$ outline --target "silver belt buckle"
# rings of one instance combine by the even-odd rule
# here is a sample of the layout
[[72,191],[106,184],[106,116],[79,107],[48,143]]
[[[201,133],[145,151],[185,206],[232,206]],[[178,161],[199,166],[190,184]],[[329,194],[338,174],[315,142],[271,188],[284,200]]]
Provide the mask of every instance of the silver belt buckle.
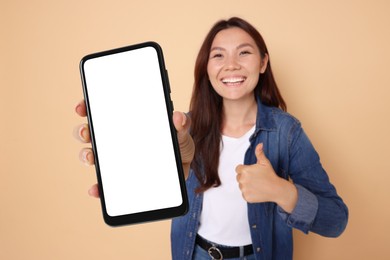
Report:
[[221,252],[217,247],[213,246],[209,248],[208,251],[209,256],[213,259],[211,260],[223,260],[223,256]]

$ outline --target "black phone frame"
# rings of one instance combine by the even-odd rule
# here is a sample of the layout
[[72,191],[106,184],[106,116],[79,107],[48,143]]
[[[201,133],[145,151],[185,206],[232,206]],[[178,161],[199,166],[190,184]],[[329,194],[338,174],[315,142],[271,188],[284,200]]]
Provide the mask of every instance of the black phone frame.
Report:
[[[170,95],[171,91],[168,76],[168,71],[166,70],[163,52],[161,47],[157,42],[150,41],[113,49],[94,53],[86,55],[81,59],[79,67],[80,71],[84,98],[86,105],[89,128],[91,139],[92,148],[95,160],[95,166],[102,211],[104,220],[106,224],[113,227],[162,220],[180,216],[187,214],[189,206],[184,174],[180,153],[180,150],[176,130],[174,126],[172,117],[174,108]],[[175,155],[179,181],[182,198],[182,204],[176,207],[165,208],[154,210],[115,216],[111,216],[107,213],[104,195],[104,189],[101,176],[99,164],[99,158],[96,146],[91,109],[90,108],[88,94],[88,89],[85,77],[84,66],[85,62],[91,59],[100,57],[138,49],[145,47],[152,47],[156,50],[158,58],[161,77],[162,77],[162,82],[166,108],[168,115],[171,137]]]

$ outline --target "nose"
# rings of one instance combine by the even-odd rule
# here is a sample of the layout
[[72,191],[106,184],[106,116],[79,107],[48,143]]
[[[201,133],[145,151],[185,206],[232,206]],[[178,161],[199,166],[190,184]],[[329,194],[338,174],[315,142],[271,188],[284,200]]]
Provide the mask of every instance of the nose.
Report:
[[240,69],[240,65],[236,58],[233,56],[231,56],[226,59],[226,65],[225,65],[227,70],[235,70]]

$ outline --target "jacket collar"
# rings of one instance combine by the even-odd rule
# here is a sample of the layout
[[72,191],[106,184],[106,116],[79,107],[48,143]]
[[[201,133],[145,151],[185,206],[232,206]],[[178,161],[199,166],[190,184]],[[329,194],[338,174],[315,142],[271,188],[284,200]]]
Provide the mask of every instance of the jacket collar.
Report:
[[276,108],[267,106],[262,103],[259,96],[256,98],[257,104],[257,108],[258,108],[256,120],[256,128],[255,132],[257,135],[257,132],[261,130],[266,131],[276,131],[277,128],[274,116],[274,113]]

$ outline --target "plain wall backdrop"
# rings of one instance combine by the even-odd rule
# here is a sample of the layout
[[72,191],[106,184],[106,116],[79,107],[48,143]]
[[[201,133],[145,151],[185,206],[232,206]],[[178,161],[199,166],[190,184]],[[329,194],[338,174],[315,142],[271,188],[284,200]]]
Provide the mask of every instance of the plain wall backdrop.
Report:
[[322,162],[336,188],[349,207],[350,215],[348,227],[341,237],[334,239],[324,238],[314,234],[305,235],[298,231],[294,233],[295,259],[390,259],[389,163],[390,159],[390,79],[389,75],[390,45],[390,2],[385,0],[271,1],[181,1],[177,0],[157,1],[90,1],[57,0],[0,1],[0,259],[170,259],[170,220],[111,229],[103,223],[99,201],[88,196],[86,191],[96,180],[94,168],[83,165],[78,159],[78,152],[84,146],[72,137],[73,127],[86,121],[75,114],[74,106],[83,98],[78,66],[80,60],[85,54],[151,40],[159,42],[163,48],[172,88],[172,96],[177,110],[187,111],[193,83],[193,66],[200,45],[211,26],[219,19],[238,16],[248,20],[262,33],[269,48],[271,61],[279,86],[288,105],[288,111],[299,119],[320,154]]

